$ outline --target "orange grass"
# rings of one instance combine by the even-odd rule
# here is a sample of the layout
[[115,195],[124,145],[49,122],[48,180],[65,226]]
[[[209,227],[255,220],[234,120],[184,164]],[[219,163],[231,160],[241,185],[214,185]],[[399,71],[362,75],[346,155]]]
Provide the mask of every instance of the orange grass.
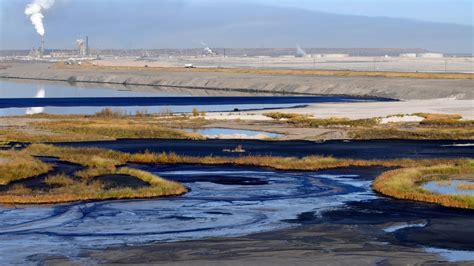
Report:
[[8,150],[6,151],[0,151],[0,185],[5,185],[13,181],[27,178],[46,173],[52,169],[51,165],[44,163],[25,152],[19,151]]
[[[33,144],[22,151],[11,151],[12,155],[21,154],[25,157],[34,158],[30,155],[40,155],[57,157],[64,161],[80,164],[88,168],[75,174],[77,180],[63,174],[53,175],[47,176],[44,182],[51,187],[47,190],[32,190],[19,185],[14,186],[0,195],[0,202],[6,204],[46,204],[76,201],[122,199],[146,198],[166,196],[176,196],[186,193],[187,189],[181,184],[176,182],[166,180],[150,173],[144,171],[126,168],[118,168],[118,166],[125,163],[128,158],[127,154],[106,150],[92,148],[88,149],[79,149],[56,147],[51,145],[37,144]],[[119,188],[105,189],[104,185],[98,181],[92,181],[91,178],[102,174],[119,174],[132,176],[142,180],[149,184],[150,186],[136,189],[128,188]],[[13,166],[6,161],[5,170],[13,170],[7,166]],[[26,177],[35,176],[33,175],[27,175]]]
[[314,76],[331,76],[354,77],[374,77],[397,78],[439,79],[474,79],[474,74],[468,73],[433,73],[411,72],[400,72],[378,71],[362,71],[340,70],[309,70],[287,69],[268,69],[246,68],[193,68],[187,69],[179,67],[146,67],[124,66],[100,66],[89,64],[85,64],[81,66],[75,65],[56,64],[54,67],[60,69],[88,69],[114,71],[133,71],[138,70],[150,72],[200,72],[207,73],[211,72],[216,73],[233,73],[248,74],[271,75],[291,75]]
[[474,184],[470,184],[462,183],[463,184],[459,184],[457,187],[458,189],[463,190],[474,190]]
[[[33,155],[53,156],[58,157],[62,160],[80,164],[89,167],[85,170],[75,174],[84,181],[54,189],[49,193],[43,193],[31,195],[22,193],[10,193],[0,196],[0,202],[29,203],[40,203],[63,202],[78,200],[149,197],[161,195],[183,194],[186,190],[182,185],[162,179],[146,172],[127,168],[120,168],[124,163],[166,164],[242,165],[273,168],[279,170],[318,171],[317,170],[348,167],[367,167],[371,166],[402,167],[406,169],[391,171],[386,173],[377,179],[377,185],[386,184],[385,180],[389,179],[400,171],[407,171],[414,174],[415,179],[401,190],[404,199],[415,199],[413,189],[418,182],[425,180],[425,176],[429,174],[445,174],[462,173],[472,165],[472,160],[460,159],[438,159],[420,160],[408,159],[386,160],[368,160],[340,159],[331,157],[315,156],[308,156],[303,158],[291,157],[257,156],[223,157],[208,156],[204,157],[180,156],[173,153],[156,153],[148,152],[132,154],[95,148],[81,148],[59,147],[41,144],[31,144],[24,152]],[[104,192],[99,183],[87,184],[91,177],[107,173],[131,175],[141,179],[150,184],[152,188],[135,190],[125,189],[114,189]],[[446,197],[442,197],[443,204],[455,207],[465,207],[470,205],[461,205],[458,198],[449,202]],[[381,194],[390,193],[390,189],[386,191],[386,187],[382,185]],[[429,196],[433,202],[436,197],[425,193],[422,200]],[[57,198],[52,197],[53,193]],[[437,165],[436,169],[432,165]],[[423,170],[426,168],[431,171]]]
[[442,164],[434,164],[431,166],[424,166],[388,171],[377,177],[373,184],[373,189],[381,194],[395,198],[409,200],[433,203],[447,207],[464,208],[474,209],[474,196],[466,195],[445,195],[433,193],[422,188],[421,185],[429,181],[448,180],[454,175],[465,174],[470,174],[474,173],[474,160],[464,160],[456,163]]

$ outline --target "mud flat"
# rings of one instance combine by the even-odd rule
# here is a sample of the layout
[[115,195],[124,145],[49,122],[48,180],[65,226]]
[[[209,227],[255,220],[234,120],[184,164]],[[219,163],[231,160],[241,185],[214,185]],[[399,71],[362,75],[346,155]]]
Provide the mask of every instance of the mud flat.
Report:
[[0,77],[5,78],[25,79],[55,81],[64,81],[80,83],[94,83],[163,86],[170,87],[251,92],[268,93],[286,93],[308,95],[342,95],[382,97],[400,99],[433,99],[454,97],[460,99],[474,99],[472,88],[472,79],[438,79],[363,77],[346,77],[315,75],[300,75],[240,73],[186,70],[178,68],[131,68],[127,69],[75,67],[68,67],[60,68],[51,64],[41,63],[30,64],[26,63],[8,63],[8,67],[0,71]]
[[[407,115],[418,113],[455,114],[461,115],[465,119],[474,119],[474,100],[460,100],[452,98],[446,98],[444,99],[412,100],[388,102],[362,102],[340,103],[326,103],[312,104],[308,106],[299,108],[283,109],[278,110],[278,112],[287,113],[291,113],[307,115],[314,115],[314,117],[319,118],[343,117],[353,119],[358,119],[378,117],[383,117],[402,114]],[[206,114],[208,119],[223,120],[233,120],[238,118],[242,120],[270,120],[264,114],[270,112],[268,111],[259,111],[222,113],[220,112],[210,113]]]

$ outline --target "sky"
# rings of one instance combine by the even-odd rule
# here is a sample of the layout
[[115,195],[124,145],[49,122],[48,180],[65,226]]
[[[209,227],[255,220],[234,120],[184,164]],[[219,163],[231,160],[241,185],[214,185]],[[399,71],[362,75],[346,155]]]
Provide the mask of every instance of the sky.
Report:
[[[388,48],[424,48],[436,51],[455,53],[473,53],[473,11],[474,0],[224,0],[56,0],[55,6],[44,12],[44,22],[46,30],[46,45],[51,48],[74,48],[75,39],[88,35],[93,46],[97,48],[199,48],[201,39],[213,47],[294,47],[297,42],[305,47],[344,48]],[[31,23],[24,13],[24,8],[31,0],[0,0],[0,49],[29,49],[38,44],[38,37]]]
[[[474,0],[230,0],[237,2],[258,2],[266,5],[288,7],[294,7],[311,10],[342,14],[369,16],[380,16],[396,18],[405,18],[436,22],[453,23],[467,25],[473,25]],[[217,0],[191,0],[195,2],[212,2],[217,3]]]

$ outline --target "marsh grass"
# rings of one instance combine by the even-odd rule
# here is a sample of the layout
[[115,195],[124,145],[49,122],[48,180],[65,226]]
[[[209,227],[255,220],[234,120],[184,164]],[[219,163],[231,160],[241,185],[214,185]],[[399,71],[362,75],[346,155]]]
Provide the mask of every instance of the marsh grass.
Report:
[[437,183],[436,184],[440,186],[450,186],[452,184],[452,180],[439,180],[435,182]]
[[474,208],[474,196],[466,195],[445,195],[433,193],[423,188],[422,185],[430,181],[443,181],[451,179],[450,176],[456,176],[462,174],[470,174],[474,173],[474,168],[473,164],[474,160],[467,159],[456,163],[433,164],[432,166],[421,166],[410,168],[394,170],[383,173],[381,176],[377,177],[373,184],[374,190],[384,195],[399,199],[419,201],[433,203],[448,207],[465,208]]
[[311,116],[299,114],[289,113],[274,112],[263,114],[266,116],[276,120],[286,119],[287,123],[302,127],[316,128],[323,127],[373,127],[379,124],[380,119],[376,118],[362,119],[357,119],[353,120],[346,118],[331,118],[321,119],[315,118]]
[[350,167],[366,167],[373,166],[396,167],[405,167],[428,166],[433,164],[450,163],[457,163],[463,159],[439,159],[421,160],[407,159],[385,160],[366,160],[344,159],[335,158],[330,156],[307,156],[302,158],[294,157],[260,156],[249,156],[229,157],[209,156],[199,157],[185,156],[181,156],[174,153],[154,153],[147,151],[142,153],[129,154],[127,161],[132,163],[147,164],[192,164],[215,165],[236,165],[249,166],[266,167],[281,170],[312,171],[326,169]]
[[77,181],[75,181],[69,177],[63,174],[60,174],[56,175],[51,175],[46,177],[44,181],[44,183],[50,186],[69,186],[75,183]]
[[[144,171],[122,167],[125,163],[154,164],[191,164],[214,165],[235,165],[265,167],[281,170],[304,171],[314,171],[326,169],[349,167],[362,167],[377,166],[410,168],[403,171],[411,171],[407,176],[413,175],[418,176],[417,172],[419,167],[430,167],[431,172],[420,172],[424,175],[462,173],[462,170],[454,171],[458,166],[464,169],[470,165],[474,170],[474,162],[461,159],[441,159],[419,160],[408,159],[386,160],[364,160],[344,159],[322,156],[309,156],[301,158],[293,157],[253,156],[225,157],[207,156],[203,157],[181,156],[174,153],[155,153],[148,151],[132,154],[95,148],[82,148],[60,147],[42,144],[32,144],[23,151],[30,155],[52,156],[57,157],[61,160],[79,164],[88,167],[84,170],[80,171],[75,174],[81,181],[71,183],[60,177],[53,177],[50,183],[65,184],[59,187],[51,189],[48,193],[36,193],[22,194],[9,192],[0,197],[0,202],[9,203],[50,203],[98,199],[144,198],[171,195],[179,195],[186,192],[186,188],[178,183],[166,180]],[[133,176],[148,183],[151,187],[135,189],[117,188],[105,190],[100,182],[92,182],[93,177],[107,174],[121,174]],[[423,179],[417,179],[412,182],[406,178],[397,186],[409,190],[419,183]],[[432,166],[438,164],[438,169]],[[56,198],[51,196],[56,194]]]
[[[87,168],[74,174],[76,179],[62,174],[50,175],[45,178],[44,183],[51,187],[47,191],[26,189],[20,185],[15,185],[4,193],[0,195],[0,202],[8,204],[32,204],[55,203],[90,200],[122,199],[145,198],[167,196],[176,196],[187,192],[186,188],[179,183],[166,180],[150,173],[144,171],[120,167],[119,166],[125,163],[129,158],[128,154],[106,150],[92,148],[82,149],[78,149],[40,144],[33,144],[22,151],[13,151],[13,153],[22,153],[26,154],[32,158],[31,155],[38,155],[58,157],[61,160],[86,166]],[[92,178],[102,175],[113,175],[120,174],[132,176],[142,180],[150,185],[146,187],[134,189],[130,188],[116,188],[106,189],[103,183]]]
[[463,190],[474,190],[474,184],[462,183],[460,184],[458,184],[457,187],[458,189]]
[[[163,117],[155,115],[147,115],[145,111],[135,115],[127,115],[120,111],[115,111],[107,108],[94,115],[49,115],[45,114],[28,117],[27,126],[19,126],[11,125],[0,128],[0,142],[6,143],[11,141],[30,142],[55,142],[78,141],[109,140],[114,140],[120,138],[148,138],[189,139],[205,139],[201,135],[180,130],[182,128],[199,128],[207,123],[205,119],[201,117],[195,119],[185,116],[172,116]],[[26,117],[18,117],[19,120]]]
[[125,110],[117,109],[115,110],[109,107],[105,108],[104,108],[100,111],[95,113],[94,117],[105,118],[122,118],[128,115],[126,111]]
[[42,122],[34,123],[33,127],[40,129],[49,131],[58,134],[68,135],[69,134],[82,136],[86,139],[88,138],[96,140],[105,139],[132,138],[156,138],[179,139],[193,139],[199,137],[195,134],[191,134],[183,131],[161,126],[155,123],[144,123],[141,121],[136,121],[117,119],[84,119],[79,121],[75,120],[69,120]]
[[419,123],[421,126],[430,127],[435,127],[468,128],[474,128],[474,120],[460,120],[463,118],[461,115],[453,114],[444,114],[424,113],[417,113],[413,114],[424,118],[424,120]]
[[416,128],[409,130],[405,129],[393,128],[372,128],[370,129],[358,129],[350,131],[349,134],[350,138],[355,139],[367,139],[365,140],[374,139],[411,139],[434,140],[441,140],[445,139],[452,140],[459,140],[474,139],[474,128]]
[[[353,139],[474,139],[474,120],[461,120],[462,116],[458,115],[442,114],[421,113],[411,114],[414,116],[419,116],[425,119],[418,123],[394,123],[389,126],[380,124],[380,118],[358,119],[353,120],[345,118],[336,118],[318,119],[308,115],[290,113],[273,112],[264,114],[264,115],[278,121],[284,121],[289,124],[297,127],[310,128],[347,128],[348,136]],[[395,116],[401,117],[405,115],[400,114]]]
[[5,151],[0,151],[0,185],[5,185],[13,181],[24,179],[46,173],[52,169],[51,165],[44,163],[27,153],[22,151],[7,150]]

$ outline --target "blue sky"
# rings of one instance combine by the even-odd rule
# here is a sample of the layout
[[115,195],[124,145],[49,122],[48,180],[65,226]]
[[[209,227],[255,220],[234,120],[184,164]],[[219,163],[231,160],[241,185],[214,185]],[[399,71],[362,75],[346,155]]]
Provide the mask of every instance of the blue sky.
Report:
[[[99,48],[179,48],[200,47],[200,40],[204,40],[214,47],[245,48],[258,47],[294,47],[297,42],[304,47],[347,48],[419,48],[452,53],[472,53],[474,48],[474,40],[472,16],[474,0],[56,0],[56,4],[50,9],[45,11],[44,23],[46,30],[46,42],[49,49],[74,48],[76,38],[88,35],[94,47]],[[24,14],[25,6],[33,0],[0,0],[0,49],[29,49],[38,43],[38,36],[30,21]]]
[[[345,14],[369,16],[381,16],[397,18],[405,18],[436,22],[452,23],[468,25],[473,25],[474,0],[229,0],[235,2],[239,2],[260,3],[273,6],[294,7],[340,14]],[[189,0],[193,2],[211,2],[218,3],[222,1],[216,0]]]

